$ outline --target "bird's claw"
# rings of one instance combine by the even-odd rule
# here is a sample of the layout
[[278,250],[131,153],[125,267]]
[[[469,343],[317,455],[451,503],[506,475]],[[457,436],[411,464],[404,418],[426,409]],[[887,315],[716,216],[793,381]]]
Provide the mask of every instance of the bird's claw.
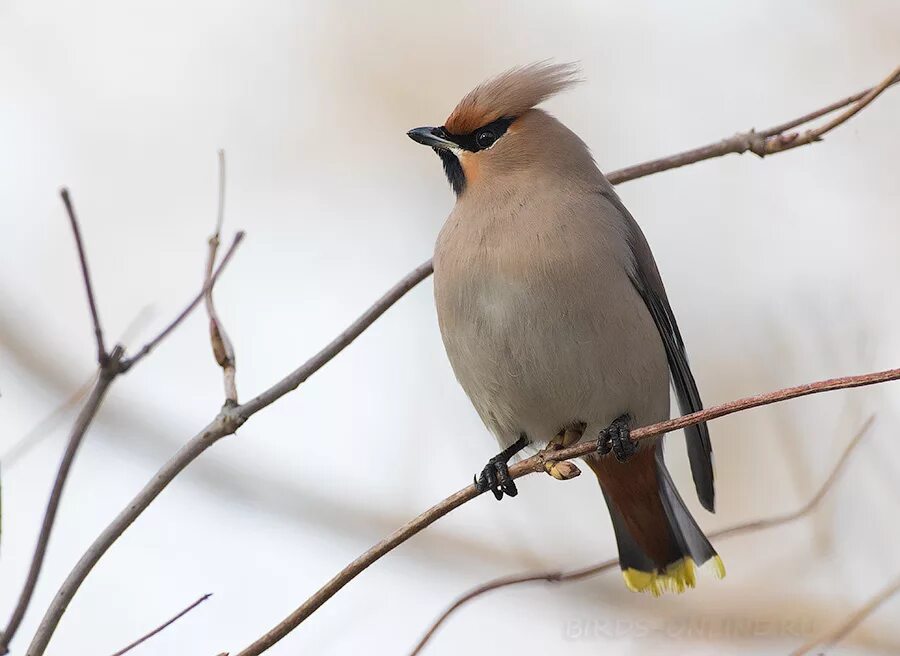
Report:
[[614,421],[608,428],[601,431],[597,441],[597,454],[604,456],[612,452],[619,462],[627,462],[637,451],[637,444],[630,437],[630,419],[628,415],[623,415]]
[[490,490],[497,500],[501,500],[504,494],[511,497],[515,497],[518,493],[517,487],[514,480],[510,477],[507,462],[499,457],[495,457],[490,459],[479,476],[475,480],[475,486],[478,492],[484,492]]
[[489,460],[479,476],[475,477],[473,483],[479,494],[490,490],[496,499],[501,500],[504,494],[510,497],[515,497],[518,493],[517,487],[508,470],[508,460],[514,455],[523,449],[528,443],[527,437],[523,433],[516,442]]

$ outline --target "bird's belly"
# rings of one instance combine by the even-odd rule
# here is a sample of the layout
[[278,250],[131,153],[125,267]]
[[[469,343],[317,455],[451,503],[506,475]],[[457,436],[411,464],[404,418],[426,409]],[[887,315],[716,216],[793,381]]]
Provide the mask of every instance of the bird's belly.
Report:
[[[609,284],[594,286],[588,298],[583,291],[575,295],[568,281],[551,276],[529,277],[495,275],[482,277],[457,289],[447,289],[442,280],[440,293],[458,294],[454,312],[439,317],[448,357],[461,384],[487,426],[503,445],[513,442],[523,432],[540,447],[559,431],[575,422],[587,423],[589,431],[598,430],[622,414],[630,413],[639,425],[668,417],[668,371],[663,348],[651,318],[642,305],[634,312],[635,303],[623,303],[622,294],[637,294],[632,287]],[[645,343],[649,334],[652,344]]]

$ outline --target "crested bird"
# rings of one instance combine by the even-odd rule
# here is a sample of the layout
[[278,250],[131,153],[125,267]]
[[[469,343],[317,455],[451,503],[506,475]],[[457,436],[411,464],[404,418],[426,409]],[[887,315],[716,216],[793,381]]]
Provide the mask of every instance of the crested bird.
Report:
[[[680,332],[645,235],[597,166],[584,141],[537,105],[577,81],[576,66],[543,62],[512,69],[480,85],[463,97],[442,126],[414,128],[407,136],[437,152],[457,201],[438,236],[434,256],[434,292],[441,336],[455,376],[501,448],[475,480],[479,492],[490,490],[497,499],[518,494],[508,472],[508,461],[525,448],[561,448],[581,440],[596,440],[596,451],[584,459],[599,481],[612,521],[626,586],[634,591],[680,591],[695,585],[695,567],[709,562],[720,577],[725,574],[722,562],[683,502],[665,465],[662,438],[631,441],[630,428],[660,422],[670,417],[670,378],[683,414],[703,409]],[[714,479],[711,444],[705,423],[685,429],[693,481],[702,506],[714,512]],[[547,472],[563,479],[550,464]]]

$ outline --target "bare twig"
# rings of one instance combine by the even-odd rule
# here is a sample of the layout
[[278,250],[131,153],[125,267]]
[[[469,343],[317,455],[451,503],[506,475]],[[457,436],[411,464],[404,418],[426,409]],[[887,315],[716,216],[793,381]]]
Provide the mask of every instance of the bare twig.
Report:
[[217,238],[220,236],[224,223],[225,192],[226,184],[226,166],[224,149],[219,149],[217,153],[219,178],[218,181],[218,196],[216,224],[214,233]]
[[[612,558],[595,565],[567,572],[561,571],[534,572],[497,578],[472,589],[459,597],[434,621],[413,649],[410,656],[417,656],[440,628],[456,610],[474,599],[492,591],[510,586],[536,582],[549,582],[553,583],[579,581],[613,569],[618,565],[618,559]],[[874,416],[870,416],[857,431],[826,479],[813,496],[802,506],[794,511],[762,519],[741,523],[709,533],[709,539],[724,539],[779,526],[789,523],[808,515],[817,508],[827,493],[831,490],[844,468],[851,454],[870,429],[874,421]]]
[[[870,103],[888,87],[900,81],[900,66],[891,72],[880,84],[866,91],[796,119],[762,131],[750,130],[711,144],[659,159],[632,166],[610,173],[607,177],[612,184],[617,184],[659,172],[730,154],[742,154],[749,151],[761,157],[774,154],[819,141],[824,135],[845,122]],[[849,105],[849,109],[820,127],[801,133],[787,131]]]
[[[428,260],[408,274],[335,339],[312,358],[250,401],[235,407],[225,407],[203,430],[188,441],[156,474],[98,536],[69,574],[48,608],[29,647],[28,656],[39,656],[43,653],[66,608],[82,583],[105,552],[175,477],[196,458],[219,439],[236,431],[248,418],[296,388],[344,349],[382,314],[410,290],[432,273],[432,261]],[[241,655],[259,654],[282,638],[349,581],[380,557],[437,519],[475,496],[474,487],[470,486],[456,493],[399,530],[361,556],[275,628],[246,649]],[[675,156],[638,168],[633,167],[612,173],[607,176],[613,184],[688,164]],[[697,157],[693,161],[720,156],[734,151],[724,150]],[[563,451],[553,452],[553,461],[577,456]],[[692,415],[680,427],[712,418]],[[670,421],[659,431],[675,430]],[[812,393],[833,387],[800,392],[795,395]],[[882,381],[872,379],[865,385]],[[525,471],[517,470],[519,476]]]
[[208,253],[205,276],[206,284],[205,304],[209,321],[210,340],[215,359],[223,371],[223,377],[226,403],[236,405],[238,401],[236,386],[236,362],[233,346],[216,311],[213,296],[213,287],[210,283],[212,277],[218,249],[220,242],[220,235],[224,220],[225,178],[226,171],[224,150],[218,150],[219,170],[219,196],[217,216],[215,231],[208,239]]
[[816,637],[791,653],[791,656],[802,656],[809,653],[817,646],[821,646],[820,653],[838,643],[849,634],[864,620],[881,606],[885,602],[900,592],[900,576],[889,585],[872,598],[868,602],[849,617],[846,621],[836,628]]
[[68,189],[62,188],[60,194],[65,206],[75,240],[93,325],[96,342],[97,354],[97,360],[100,367],[105,367],[109,355],[106,349],[93,287],[91,280],[86,254],[78,222]]
[[[762,137],[771,137],[817,119],[854,103],[862,99],[868,94],[873,91],[876,87],[871,87],[853,95],[820,108],[809,113],[795,118],[763,130],[757,131]],[[894,79],[890,86],[900,83],[900,79]]]
[[28,656],[43,654],[55,628],[77,590],[93,567],[114,542],[184,468],[210,446],[223,437],[234,433],[243,422],[238,416],[235,408],[226,406],[222,408],[216,418],[174,454],[131,501],[98,536],[65,579],[46,612],[26,652]]
[[262,393],[240,406],[242,416],[249,417],[295,389],[331,360],[351,343],[377,319],[409,291],[432,273],[432,262],[428,260],[414,269],[390,289],[359,317],[325,347],[299,367]]
[[[102,367],[88,398],[78,416],[69,436],[68,442],[56,475],[26,579],[12,614],[0,638],[0,654],[7,653],[9,644],[16,632],[30,603],[42,566],[66,481],[76,454],[84,436],[115,376],[114,369]],[[121,348],[116,347],[109,356],[109,363],[116,364],[121,356]]]
[[217,279],[226,266],[246,234],[241,230],[235,236],[232,243],[212,277],[206,282],[201,290],[179,314],[155,337],[147,343],[133,356],[122,360],[120,367],[123,372],[127,371],[138,362],[145,357],[177,327],[196,307],[204,298],[208,290],[214,286]]
[[30,603],[46,554],[50,537],[67,479],[76,455],[88,428],[96,415],[112,382],[144,357],[163,339],[172,332],[199,302],[212,286],[240,243],[243,233],[238,233],[215,273],[206,281],[202,290],[191,304],[155,338],[131,359],[124,359],[124,347],[116,345],[109,354],[104,351],[103,339],[83,245],[79,231],[78,224],[67,190],[63,189],[61,193],[74,232],[97,339],[99,367],[93,387],[80,412],[71,431],[51,492],[27,575],[13,611],[6,627],[0,635],[0,655],[8,653],[10,643],[18,629]]
[[137,640],[131,643],[122,649],[114,653],[112,656],[121,656],[146,641],[150,638],[159,633],[188,613],[212,596],[213,594],[209,593],[201,597],[185,608],[173,617]]
[[77,418],[68,438],[67,444],[55,478],[27,575],[7,625],[0,635],[0,654],[8,654],[8,646],[19,627],[33,595],[46,553],[65,484],[79,447],[90,424],[96,414],[111,383],[121,371],[122,347],[117,345],[109,354],[106,350],[87,259],[78,221],[68,190],[64,187],[60,192],[74,236],[96,340],[98,372],[89,395]]
[[844,123],[869,104],[889,87],[900,81],[900,66],[898,66],[880,83],[874,87],[857,102],[853,103],[848,109],[819,127],[798,135],[797,137],[779,138],[767,143],[767,154],[779,152],[821,140],[824,135]]

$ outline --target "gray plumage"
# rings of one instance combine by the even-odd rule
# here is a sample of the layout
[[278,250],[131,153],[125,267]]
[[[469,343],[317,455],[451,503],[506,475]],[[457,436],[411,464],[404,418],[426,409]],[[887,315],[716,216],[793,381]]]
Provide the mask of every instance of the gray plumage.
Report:
[[[603,192],[604,196],[618,212],[628,227],[628,244],[634,260],[634,271],[632,282],[650,312],[665,347],[670,372],[680,411],[686,415],[703,409],[696,383],[688,363],[686,350],[675,317],[668,300],[662,280],[646,239],[635,220],[614,192]],[[708,511],[714,512],[715,501],[712,450],[707,427],[704,422],[685,428],[687,447],[692,474],[699,500]]]
[[[453,371],[482,419],[504,448],[525,434],[535,447],[541,447],[569,426],[583,425],[585,439],[593,439],[621,415],[629,415],[635,428],[668,419],[670,374],[682,413],[702,409],[684,345],[653,256],[641,230],[595,164],[585,144],[574,133],[541,109],[521,109],[531,84],[533,97],[540,99],[564,86],[566,72],[555,66],[542,84],[541,66],[502,75],[502,94],[516,91],[517,115],[492,104],[490,82],[467,96],[434,139],[410,135],[440,151],[451,180],[456,165],[458,199],[437,240],[434,261],[434,290],[441,333]],[[625,490],[640,479],[637,464],[603,464],[599,458],[589,459],[606,494],[620,547],[621,566],[664,573],[674,561],[689,555],[698,565],[715,554],[680,499],[662,462],[661,440],[641,441],[640,450],[652,450],[651,490],[640,491],[659,526],[652,527],[630,508]],[[702,504],[712,511],[714,500],[711,448],[706,426],[701,424],[686,433],[694,482]],[[508,118],[508,129],[486,148],[471,145],[484,141],[477,128],[464,140],[448,130],[454,125],[477,126]],[[641,537],[652,528],[657,536]]]

